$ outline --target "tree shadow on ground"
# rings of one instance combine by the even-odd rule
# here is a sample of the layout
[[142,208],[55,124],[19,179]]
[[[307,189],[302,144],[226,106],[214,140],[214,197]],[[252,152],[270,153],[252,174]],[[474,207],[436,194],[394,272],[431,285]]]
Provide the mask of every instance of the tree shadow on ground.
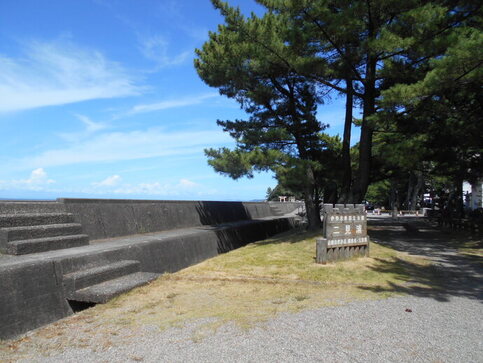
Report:
[[385,286],[361,286],[360,289],[380,293],[384,292],[401,293],[421,297],[427,297],[432,298],[438,301],[449,301],[451,296],[462,296],[473,299],[482,300],[483,296],[480,286],[480,279],[461,275],[453,270],[449,270],[437,265],[421,265],[397,258],[389,260],[376,259],[377,265],[370,268],[377,272],[394,274],[400,283],[390,282]]
[[[283,233],[283,231],[291,230],[293,227],[293,221],[286,219],[268,222],[264,223],[260,222],[256,223],[249,223],[246,221],[241,221],[237,223],[238,228],[226,228],[228,225],[220,225],[215,231],[218,241],[218,253],[224,253],[237,248],[242,247],[250,243],[255,242],[255,246],[262,244],[279,243],[283,241],[276,242],[281,238],[281,236],[288,232]],[[278,235],[275,237],[270,238],[270,236]]]
[[371,239],[379,244],[413,255],[423,256],[432,260],[435,264],[429,265],[421,265],[398,259],[390,261],[384,260],[378,260],[376,265],[371,268],[375,271],[383,273],[393,273],[401,280],[401,284],[391,283],[384,287],[360,287],[364,289],[379,292],[390,292],[403,293],[415,296],[431,297],[439,301],[448,301],[451,296],[462,296],[474,299],[482,300],[483,296],[482,286],[483,266],[482,258],[461,255],[455,248],[465,240],[472,237],[459,234],[452,235],[436,229],[422,219],[404,220],[371,221],[371,227],[369,232]]

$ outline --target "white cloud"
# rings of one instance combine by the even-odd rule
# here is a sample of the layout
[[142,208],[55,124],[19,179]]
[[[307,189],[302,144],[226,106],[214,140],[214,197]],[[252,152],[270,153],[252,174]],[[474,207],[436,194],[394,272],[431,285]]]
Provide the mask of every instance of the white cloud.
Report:
[[192,51],[186,51],[173,56],[168,55],[169,42],[163,37],[159,35],[155,36],[140,38],[140,48],[141,52],[146,58],[155,62],[159,68],[177,65],[182,63],[186,61],[193,53]]
[[91,133],[96,132],[100,130],[104,129],[108,126],[106,124],[99,122],[95,122],[86,116],[78,114],[74,115],[84,124],[86,128],[86,132]]
[[108,126],[106,123],[96,122],[93,121],[88,117],[84,115],[76,114],[74,116],[81,121],[84,125],[84,130],[78,132],[68,133],[59,133],[58,135],[65,140],[71,142],[75,142],[83,138],[90,136],[95,133],[101,130],[108,128]]
[[29,179],[25,180],[25,183],[30,184],[45,184],[43,183],[50,184],[56,182],[52,179],[48,179],[47,174],[43,168],[38,168],[32,171]]
[[207,93],[207,94],[177,99],[167,100],[149,104],[142,104],[134,106],[127,114],[132,114],[162,110],[179,107],[189,106],[199,104],[205,100],[219,96],[218,93]]
[[81,48],[69,43],[53,43],[31,42],[23,45],[23,58],[11,58],[0,55],[0,112],[18,111],[40,107],[65,104],[95,99],[120,97],[139,94],[140,88],[136,86],[132,77],[117,63],[108,60],[100,53],[91,49]]
[[37,190],[41,190],[45,188],[45,186],[55,183],[54,179],[49,179],[47,174],[43,168],[37,168],[32,171],[29,178],[25,179],[5,181],[0,181],[0,189],[18,189]]
[[201,193],[209,194],[210,191],[203,191],[203,186],[188,179],[181,179],[176,183],[168,183],[162,184],[158,182],[146,183],[141,183],[133,185],[129,184],[125,184],[111,191],[116,194],[135,195],[156,195],[173,196],[186,195],[186,193],[198,194]]
[[187,188],[193,188],[198,186],[198,184],[187,179],[180,179],[179,184],[180,187]]
[[204,148],[232,142],[231,138],[220,130],[213,131],[165,132],[159,129],[149,129],[127,132],[118,132],[99,134],[72,144],[65,148],[49,150],[20,160],[13,161],[9,168],[34,168],[40,165],[47,167],[76,164],[81,163],[110,162],[167,156],[195,154],[201,153]]
[[97,183],[92,183],[93,185],[103,187],[109,187],[118,185],[122,179],[119,175],[113,175],[108,177],[102,181]]

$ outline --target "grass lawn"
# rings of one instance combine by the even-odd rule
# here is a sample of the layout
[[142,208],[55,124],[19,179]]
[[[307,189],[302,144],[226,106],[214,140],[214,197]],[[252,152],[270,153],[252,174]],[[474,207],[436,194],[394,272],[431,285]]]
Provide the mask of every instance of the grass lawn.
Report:
[[166,274],[149,285],[132,291],[104,305],[99,305],[82,313],[87,319],[94,318],[104,323],[118,325],[155,325],[162,329],[182,324],[186,321],[210,317],[210,325],[215,326],[232,321],[243,327],[248,327],[256,322],[265,320],[280,312],[290,312],[330,305],[334,305],[356,300],[385,298],[397,293],[396,285],[404,286],[417,284],[423,287],[431,284],[431,277],[421,279],[420,272],[430,268],[428,260],[412,256],[372,243],[370,257],[362,257],[340,262],[321,265],[314,263],[316,235],[297,232],[290,232],[226,253],[173,274]]
[[483,257],[483,240],[480,238],[471,238],[461,243],[457,244],[456,247],[458,248],[458,252],[467,256],[474,257]]

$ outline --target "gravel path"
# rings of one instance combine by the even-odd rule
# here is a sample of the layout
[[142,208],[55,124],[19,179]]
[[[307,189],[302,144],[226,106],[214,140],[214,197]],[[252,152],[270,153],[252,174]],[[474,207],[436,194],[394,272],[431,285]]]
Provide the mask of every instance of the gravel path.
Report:
[[429,230],[425,233],[413,229],[408,233],[395,224],[393,230],[389,224],[375,234],[375,238],[383,239],[396,248],[431,257],[436,261],[445,282],[433,291],[410,290],[410,296],[392,298],[384,300],[355,302],[335,307],[326,307],[294,314],[284,313],[266,323],[262,323],[250,330],[241,330],[230,323],[214,331],[199,333],[199,325],[189,324],[182,328],[174,328],[161,332],[155,328],[145,327],[134,330],[123,329],[109,338],[109,344],[103,347],[70,348],[62,352],[55,352],[48,357],[30,356],[24,362],[127,362],[291,362],[312,361],[335,362],[483,362],[483,309],[481,291],[481,268],[459,255],[445,243],[444,234]]
[[443,303],[430,298],[405,297],[359,303],[351,303],[345,306],[325,308],[294,314],[283,314],[268,323],[248,331],[242,331],[231,325],[227,325],[199,340],[192,338],[197,326],[188,326],[181,329],[171,329],[161,333],[153,329],[146,328],[142,331],[138,331],[128,344],[122,343],[120,335],[114,339],[112,348],[97,352],[90,349],[73,349],[50,357],[24,360],[31,362],[77,362],[81,361],[112,362],[140,361],[151,362],[292,362],[311,361],[344,362],[483,362],[483,346],[481,338],[483,334],[483,308],[481,302],[464,297],[455,297]]

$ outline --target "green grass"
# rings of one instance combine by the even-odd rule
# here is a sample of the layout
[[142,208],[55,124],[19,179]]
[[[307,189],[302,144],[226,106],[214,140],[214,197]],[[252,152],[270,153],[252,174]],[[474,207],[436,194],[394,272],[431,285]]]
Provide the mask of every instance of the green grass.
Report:
[[483,257],[483,241],[480,237],[480,239],[470,238],[465,239],[467,240],[461,241],[455,246],[458,250],[459,253],[470,256],[477,257]]
[[[287,233],[265,241],[255,243],[188,268],[175,274],[179,277],[214,278],[263,278],[315,282],[325,284],[353,285],[358,284],[369,285],[408,280],[412,278],[410,272],[405,269],[401,263],[398,267],[397,258],[405,257],[404,260],[426,264],[422,259],[412,257],[389,248],[371,243],[371,258],[355,258],[350,260],[322,265],[314,263],[315,259],[315,239],[317,235]],[[381,274],[378,267],[391,262],[395,263],[392,270]]]

